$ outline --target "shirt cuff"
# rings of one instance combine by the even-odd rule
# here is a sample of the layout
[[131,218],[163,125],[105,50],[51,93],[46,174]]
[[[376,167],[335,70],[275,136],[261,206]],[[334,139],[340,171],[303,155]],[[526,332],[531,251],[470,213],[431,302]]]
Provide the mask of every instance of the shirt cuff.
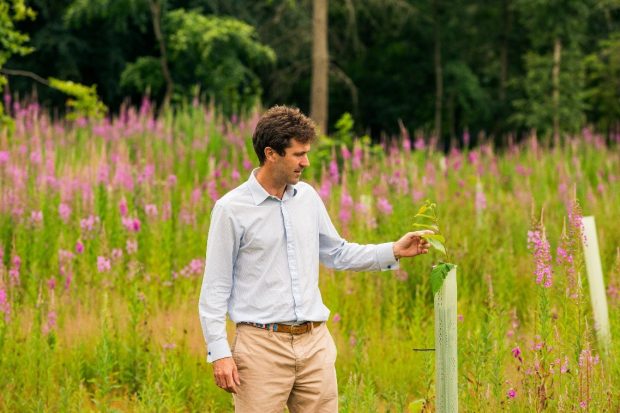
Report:
[[227,339],[221,339],[208,344],[208,349],[207,362],[211,363],[219,359],[233,356],[232,355]]
[[399,269],[399,261],[394,257],[393,246],[393,241],[388,243],[378,244],[377,247],[377,259],[379,263],[380,267],[382,271],[393,270]]

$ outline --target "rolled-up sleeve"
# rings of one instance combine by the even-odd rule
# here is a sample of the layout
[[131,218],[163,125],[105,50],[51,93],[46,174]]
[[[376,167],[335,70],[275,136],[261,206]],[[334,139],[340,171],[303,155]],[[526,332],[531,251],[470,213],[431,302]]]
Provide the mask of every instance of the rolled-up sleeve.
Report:
[[351,243],[341,238],[333,224],[325,207],[321,199],[317,197],[319,215],[319,249],[320,261],[328,267],[340,270],[366,271],[387,270],[394,270],[399,268],[398,260],[394,257],[393,248],[393,242],[378,244],[372,244],[362,245],[355,243]]
[[199,302],[199,314],[201,325],[208,350],[207,362],[212,362],[222,358],[232,356],[227,339],[226,326],[226,316],[228,304],[232,289],[234,265],[239,248],[240,236],[231,211],[224,205],[217,202],[212,211],[207,243],[205,267]]

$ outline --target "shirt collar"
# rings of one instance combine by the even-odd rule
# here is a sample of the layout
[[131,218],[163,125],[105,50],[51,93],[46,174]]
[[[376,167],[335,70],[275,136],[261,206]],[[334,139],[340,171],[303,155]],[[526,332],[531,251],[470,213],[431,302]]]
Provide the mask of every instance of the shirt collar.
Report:
[[[255,168],[251,173],[248,182],[249,188],[254,201],[255,205],[260,205],[266,199],[271,196],[258,181],[255,176],[260,168]],[[295,196],[298,191],[295,185],[287,185],[285,191],[282,201],[283,202]]]

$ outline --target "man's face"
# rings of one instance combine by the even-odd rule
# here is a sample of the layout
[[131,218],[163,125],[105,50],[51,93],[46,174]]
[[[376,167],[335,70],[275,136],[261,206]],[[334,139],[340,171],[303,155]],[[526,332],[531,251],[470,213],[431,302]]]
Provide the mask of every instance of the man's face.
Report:
[[298,183],[300,179],[302,171],[310,165],[307,155],[311,147],[310,143],[303,144],[295,139],[291,139],[291,146],[285,149],[285,156],[277,156],[278,160],[276,163],[276,172],[280,180],[289,185],[294,185]]

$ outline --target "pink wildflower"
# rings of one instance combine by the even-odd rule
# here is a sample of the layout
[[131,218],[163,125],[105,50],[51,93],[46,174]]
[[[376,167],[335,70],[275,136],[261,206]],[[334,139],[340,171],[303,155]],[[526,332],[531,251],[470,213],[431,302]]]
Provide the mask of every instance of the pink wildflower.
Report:
[[48,334],[53,330],[56,325],[57,321],[57,315],[55,311],[51,309],[48,313],[46,323],[42,326],[43,334],[47,335]]
[[534,254],[536,266],[535,272],[536,278],[536,283],[540,284],[544,281],[544,287],[547,288],[551,287],[552,283],[552,275],[550,245],[544,233],[544,229],[537,228],[532,231],[528,231],[528,249],[532,250]]
[[344,224],[348,223],[351,218],[351,208],[353,205],[353,200],[344,186],[341,192],[340,206],[340,210],[339,217]]
[[332,321],[335,323],[337,323],[341,321],[341,317],[339,313],[337,313],[332,317]]
[[393,208],[392,206],[386,198],[380,197],[377,202],[377,206],[378,210],[384,214],[389,215],[393,212]]
[[360,168],[362,163],[363,153],[362,149],[357,145],[356,145],[353,150],[353,155],[351,165],[352,169],[355,170]]
[[565,356],[564,361],[561,366],[560,371],[563,374],[568,372],[569,370],[569,363],[568,358],[569,357]]
[[219,194],[217,188],[217,184],[215,180],[210,180],[207,184],[207,191],[210,198],[213,202],[216,202],[219,198]]
[[10,316],[10,312],[11,310],[7,295],[3,285],[0,284],[0,313],[4,314],[4,317],[5,321],[8,321]]
[[239,171],[235,168],[234,168],[231,173],[231,179],[234,181],[238,181],[240,179],[240,175]]
[[168,185],[171,187],[175,186],[177,182],[177,178],[176,175],[172,174],[168,176]]
[[507,397],[510,399],[514,399],[516,396],[516,390],[514,388],[510,388],[507,393]]
[[77,254],[81,254],[84,250],[84,246],[82,242],[78,240],[76,243],[75,248],[75,250]]
[[91,215],[87,218],[83,219],[80,220],[80,225],[82,230],[86,232],[90,232],[94,230],[96,225],[99,224],[100,220],[98,216],[95,216]]
[[518,164],[515,168],[515,170],[519,175],[526,176],[526,177],[530,175],[531,175],[532,171],[531,168],[528,168],[520,164]]
[[61,203],[58,210],[60,218],[66,223],[69,219],[71,214],[71,209],[67,204],[63,203]]
[[337,161],[334,159],[332,159],[329,165],[329,174],[330,178],[333,183],[337,183],[339,180],[339,170]]
[[162,346],[164,350],[172,350],[176,348],[176,344],[174,343],[166,343],[162,345]]
[[475,202],[475,207],[476,211],[481,211],[486,209],[487,205],[487,200],[481,185],[480,185],[476,187]]
[[119,203],[119,211],[121,216],[123,217],[127,216],[128,211],[128,207],[126,199],[123,197]]
[[323,201],[325,202],[329,199],[331,192],[331,183],[328,179],[324,179],[322,183],[320,188],[318,192]]
[[343,145],[341,148],[341,153],[344,160],[349,160],[351,157],[351,153],[347,147],[348,146]]
[[123,253],[122,249],[116,248],[115,247],[112,251],[111,256],[113,260],[117,260],[123,257]]
[[147,216],[152,217],[156,217],[158,214],[158,210],[156,205],[154,204],[149,204],[145,205],[145,212]]
[[127,253],[131,255],[131,254],[135,253],[138,249],[138,244],[137,240],[127,240],[126,243],[126,249]]
[[32,211],[31,216],[31,222],[36,225],[41,224],[43,220],[43,215],[42,211]]
[[110,260],[102,256],[98,256],[97,259],[97,268],[100,273],[106,272],[110,270],[111,268],[111,264]]
[[141,227],[141,223],[139,219],[138,218],[124,217],[122,219],[122,223],[126,230],[130,232],[139,232]]
[[98,172],[98,183],[100,183],[107,184],[109,180],[109,167],[107,164],[103,163],[100,167],[100,168]]

